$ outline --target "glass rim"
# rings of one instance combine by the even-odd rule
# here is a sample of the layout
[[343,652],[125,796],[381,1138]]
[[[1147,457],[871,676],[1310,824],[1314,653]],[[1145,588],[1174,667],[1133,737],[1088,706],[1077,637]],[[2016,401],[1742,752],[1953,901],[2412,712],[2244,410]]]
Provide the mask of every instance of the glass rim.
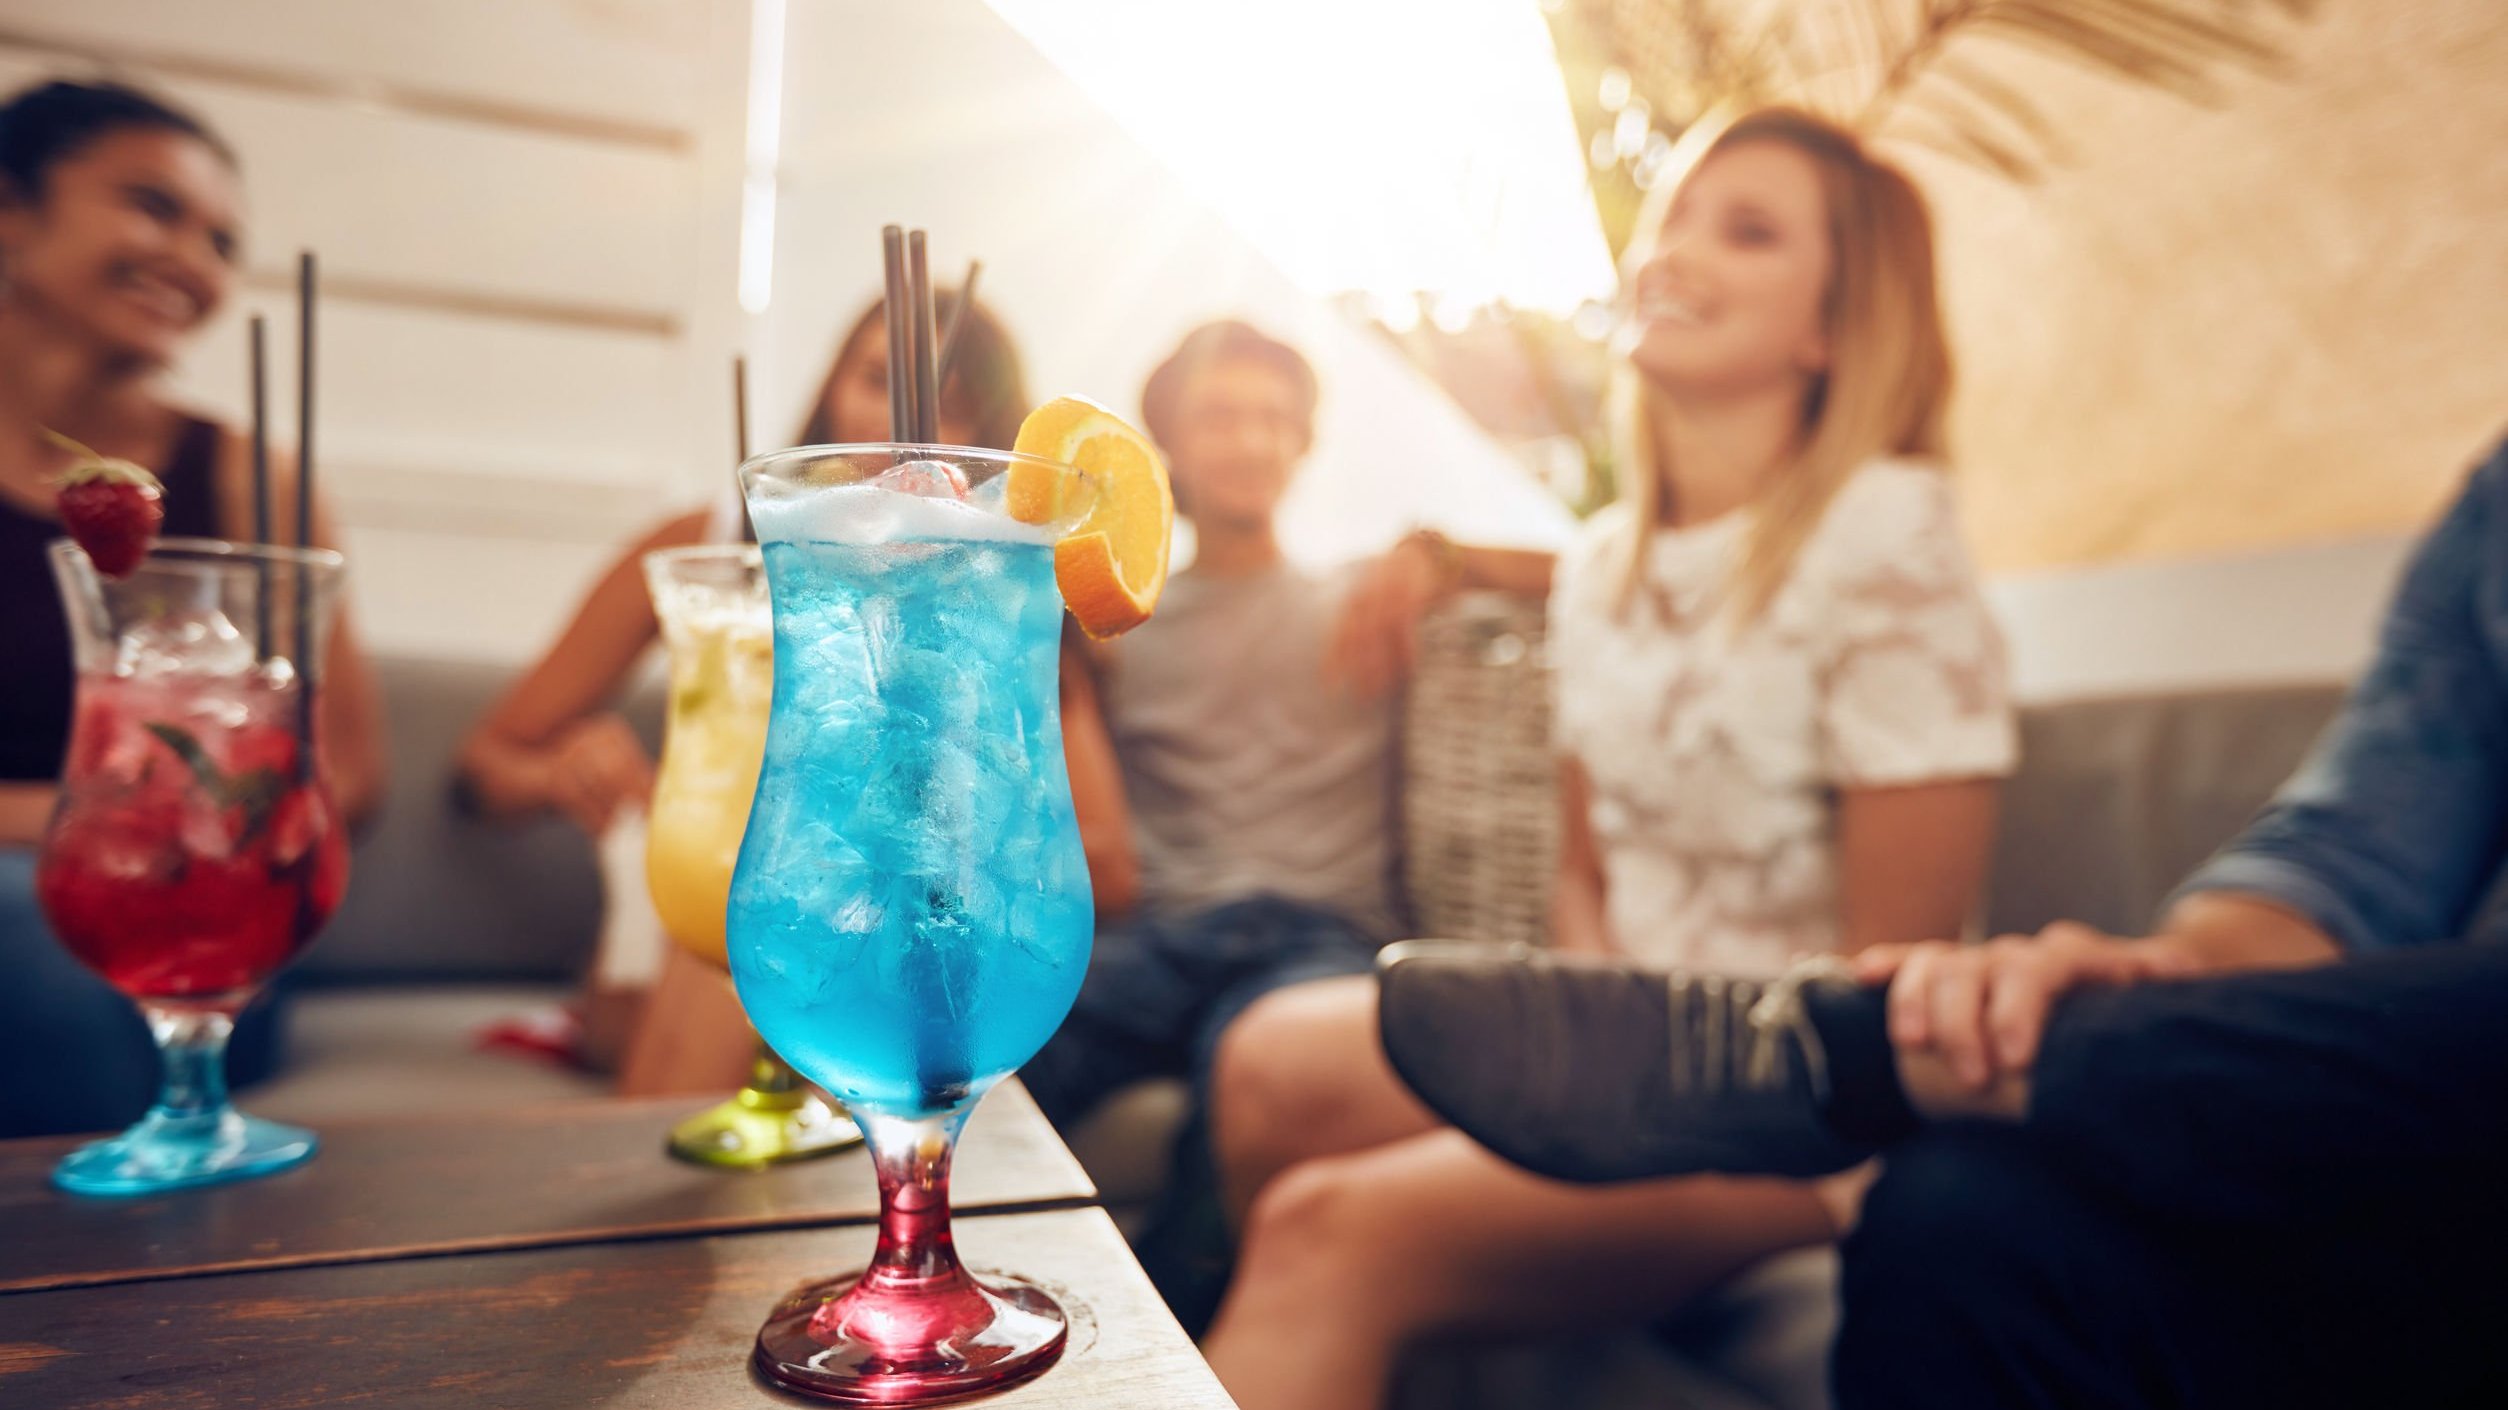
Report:
[[[259,544],[198,536],[168,536],[154,540],[135,573],[153,566],[198,565],[247,567],[259,564],[290,564],[302,567],[344,570],[347,557],[340,551],[323,547],[303,548],[271,544]],[[86,557],[75,540],[66,536],[49,541],[46,549],[53,558]]]
[[778,468],[789,462],[810,463],[827,460],[905,453],[911,458],[975,461],[1007,467],[1019,463],[1031,464],[1092,481],[1090,473],[1068,463],[1032,454],[981,447],[905,442],[873,442],[804,445],[760,453],[741,463],[739,471],[743,481]]
[[709,543],[667,546],[648,550],[639,557],[645,565],[674,565],[682,563],[713,561],[737,561],[745,565],[762,564],[762,548],[757,542],[743,543]]

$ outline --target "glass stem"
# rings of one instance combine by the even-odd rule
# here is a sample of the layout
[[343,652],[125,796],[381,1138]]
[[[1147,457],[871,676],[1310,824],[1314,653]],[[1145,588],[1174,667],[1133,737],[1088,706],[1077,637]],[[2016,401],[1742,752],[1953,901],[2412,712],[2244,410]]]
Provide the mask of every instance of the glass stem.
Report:
[[736,1094],[735,1100],[750,1110],[766,1112],[795,1112],[808,1103],[811,1094],[799,1075],[761,1038],[754,1051],[751,1072],[744,1088]]
[[757,1043],[749,1084],[751,1090],[762,1094],[779,1095],[796,1091],[802,1086],[796,1072],[780,1059],[769,1045],[762,1040]]
[[955,1144],[972,1104],[943,1113],[912,1118],[866,1114],[861,1122],[874,1159],[881,1207],[877,1248],[861,1286],[875,1293],[929,1291],[936,1282],[964,1281],[951,1230],[949,1179]]
[[143,1006],[143,1011],[162,1056],[165,1078],[153,1117],[157,1122],[213,1126],[231,1112],[225,1077],[225,1052],[234,1027],[234,1010],[229,1007]]

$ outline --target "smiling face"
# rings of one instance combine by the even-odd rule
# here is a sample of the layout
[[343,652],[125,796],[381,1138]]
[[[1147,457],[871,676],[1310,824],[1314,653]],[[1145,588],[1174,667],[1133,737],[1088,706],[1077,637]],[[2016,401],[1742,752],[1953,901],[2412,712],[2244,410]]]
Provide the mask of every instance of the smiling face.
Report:
[[1789,383],[1806,385],[1828,365],[1825,303],[1835,260],[1820,169],[1812,157],[1782,140],[1742,140],[1714,151],[1686,178],[1634,274],[1635,335],[1628,355],[1646,380],[1674,396],[1729,396]]
[[231,291],[240,245],[240,191],[236,172],[218,152],[196,137],[157,127],[127,126],[105,132],[52,164],[36,192],[12,192],[0,206],[0,269],[6,272],[8,297],[29,305],[53,322],[94,342],[109,355],[158,366],[171,361],[183,340],[216,313]]

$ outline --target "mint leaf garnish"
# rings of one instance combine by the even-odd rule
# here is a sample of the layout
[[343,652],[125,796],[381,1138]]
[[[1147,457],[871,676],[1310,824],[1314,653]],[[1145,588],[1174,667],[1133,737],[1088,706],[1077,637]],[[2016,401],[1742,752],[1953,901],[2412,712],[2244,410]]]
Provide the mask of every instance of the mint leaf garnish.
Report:
[[244,823],[236,845],[248,844],[262,832],[289,783],[286,776],[266,766],[231,776],[221,769],[191,732],[178,726],[152,722],[144,725],[185,763],[203,790],[223,808],[241,808]]

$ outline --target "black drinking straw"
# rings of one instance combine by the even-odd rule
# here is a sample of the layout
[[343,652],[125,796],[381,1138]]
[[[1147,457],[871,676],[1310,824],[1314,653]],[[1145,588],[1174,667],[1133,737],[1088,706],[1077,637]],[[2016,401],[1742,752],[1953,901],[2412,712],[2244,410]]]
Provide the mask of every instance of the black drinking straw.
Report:
[[[312,549],[312,507],[315,479],[315,374],[317,273],[314,253],[300,250],[298,288],[300,325],[298,383],[298,473],[295,534],[300,552]],[[314,716],[311,627],[311,583],[308,559],[300,557],[295,566],[294,663],[297,675],[301,753],[307,778],[312,777]]]
[[[267,427],[266,317],[256,313],[249,321],[251,448],[254,543],[266,549],[271,539],[271,495]],[[256,661],[265,665],[270,661],[272,625],[270,559],[265,551],[256,558]]]
[[887,375],[890,406],[890,441],[903,442],[913,439],[915,414],[912,398],[910,319],[904,315],[907,305],[904,232],[898,225],[885,226],[882,237],[885,287],[884,314],[889,350]]
[[968,307],[973,297],[982,267],[981,262],[971,260],[968,270],[952,304],[949,319],[941,336],[936,364],[935,391],[945,390],[954,362]]
[[[891,356],[889,375],[892,409],[893,438],[928,445],[937,441],[937,383],[932,295],[929,283],[926,233],[918,229],[905,235],[903,269],[898,260],[897,226],[885,230],[884,253],[888,256],[885,312],[890,336]],[[952,962],[965,956],[947,946],[924,943],[910,938],[904,963],[921,993],[914,1011],[918,1079],[926,1103],[947,1104],[963,1098],[969,1075],[952,1020]],[[927,891],[927,908],[933,918],[960,913],[964,900],[937,883]],[[929,793],[929,773],[913,791],[918,795]]]
[[744,355],[735,355],[732,360],[734,421],[736,452],[742,463],[751,457],[749,428],[746,361]]
[[907,269],[910,304],[909,315],[913,350],[914,440],[920,444],[935,444],[939,439],[937,424],[938,400],[935,356],[936,348],[932,291],[929,279],[926,232],[917,228],[907,234]]
[[735,497],[740,513],[742,543],[756,543],[758,537],[746,503],[745,485],[741,479],[738,469],[751,457],[748,408],[746,356],[736,354],[732,361],[734,425],[737,460],[735,466]]

